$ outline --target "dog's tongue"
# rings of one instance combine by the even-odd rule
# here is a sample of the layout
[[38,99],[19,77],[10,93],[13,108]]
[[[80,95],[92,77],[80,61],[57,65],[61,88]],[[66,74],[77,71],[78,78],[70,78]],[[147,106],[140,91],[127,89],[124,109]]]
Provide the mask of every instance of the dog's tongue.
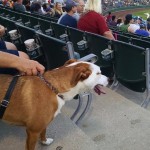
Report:
[[99,96],[102,92],[102,94],[106,94],[107,93],[103,90],[101,85],[99,84],[97,84],[94,88],[94,90]]

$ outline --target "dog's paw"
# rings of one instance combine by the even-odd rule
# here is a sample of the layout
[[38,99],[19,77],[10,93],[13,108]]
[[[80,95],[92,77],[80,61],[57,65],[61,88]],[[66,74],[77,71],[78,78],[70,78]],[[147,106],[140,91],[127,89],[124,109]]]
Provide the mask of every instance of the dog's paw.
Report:
[[46,145],[50,145],[53,141],[53,139],[51,138],[47,138],[46,141],[41,141],[42,144]]

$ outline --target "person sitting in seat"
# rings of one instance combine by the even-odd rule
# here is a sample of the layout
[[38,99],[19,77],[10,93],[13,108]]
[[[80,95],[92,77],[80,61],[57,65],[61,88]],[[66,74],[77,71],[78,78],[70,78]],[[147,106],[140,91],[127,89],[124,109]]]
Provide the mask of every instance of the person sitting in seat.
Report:
[[62,17],[62,19],[61,19],[59,24],[60,24],[71,27],[76,28],[77,28],[77,20],[72,16],[76,13],[77,9],[77,4],[73,1],[69,0],[71,1],[66,2],[65,11],[66,9],[67,14]]
[[23,0],[16,0],[16,3],[15,1],[13,9],[19,11],[25,12],[26,10],[25,6],[21,3],[23,3]]
[[104,18],[101,14],[102,13],[101,0],[87,0],[87,2],[85,6],[85,11],[80,18],[77,25],[77,28],[81,30],[97,34],[104,36],[109,39],[114,40],[114,38],[111,31],[109,29]]
[[56,2],[54,5],[54,13],[53,17],[60,18],[63,13],[62,7],[62,3]]

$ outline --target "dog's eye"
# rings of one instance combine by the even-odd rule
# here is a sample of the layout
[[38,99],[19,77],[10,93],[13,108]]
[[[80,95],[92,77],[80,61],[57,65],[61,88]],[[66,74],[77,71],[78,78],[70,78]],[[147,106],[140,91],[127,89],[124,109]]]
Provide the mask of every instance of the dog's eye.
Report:
[[99,75],[102,73],[98,72],[95,74]]

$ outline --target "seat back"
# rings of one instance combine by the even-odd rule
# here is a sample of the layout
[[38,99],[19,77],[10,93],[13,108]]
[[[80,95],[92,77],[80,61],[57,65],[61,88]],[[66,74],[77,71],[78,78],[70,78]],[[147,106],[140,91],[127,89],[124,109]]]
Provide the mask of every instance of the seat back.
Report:
[[118,41],[113,41],[114,55],[114,67],[116,79],[128,88],[135,91],[140,92],[144,92],[146,88],[146,60],[146,51],[144,48],[132,45],[124,42]]
[[150,48],[150,39],[149,42],[145,40],[134,38],[132,38],[132,44],[142,47],[146,49],[146,48]]
[[[37,35],[36,31],[35,30],[30,28],[17,23],[16,25],[19,33],[21,35],[22,45],[23,45],[22,48],[23,46],[25,50],[26,48],[26,53],[28,53],[29,57],[32,59],[39,61],[41,64],[45,65],[45,61],[44,60],[45,58],[43,56],[43,49],[41,48],[41,44],[38,36]],[[35,44],[32,50],[28,50],[24,43],[24,42],[29,39],[33,39],[35,40]]]
[[99,67],[100,65],[103,74],[109,77],[112,77],[113,75],[113,71],[112,60],[108,61],[104,60],[102,57],[101,52],[109,47],[110,50],[111,48],[110,49],[111,45],[111,40],[108,39],[102,36],[95,34],[87,32],[86,34],[87,42],[88,40],[89,53],[92,53],[98,56],[98,61],[96,63]]
[[117,34],[117,40],[122,41],[128,43],[131,41],[131,38],[127,36],[121,34]]
[[42,46],[43,52],[45,56],[47,65],[46,68],[47,70],[56,68],[63,65],[67,60],[69,60],[68,50],[66,46],[66,43],[58,39],[51,37],[48,36],[41,33],[38,33],[38,35],[40,39]]
[[48,32],[45,32],[49,29],[51,29],[51,25],[50,21],[48,21],[40,18],[38,19],[39,21],[41,31],[45,34],[48,34]]
[[[51,22],[51,25],[54,32],[54,36],[59,39],[60,39],[60,36],[64,34],[67,34],[68,35],[68,31],[66,26],[60,24],[54,23],[56,22]],[[69,38],[70,37],[68,37],[68,38]],[[62,38],[62,40],[63,40],[63,39]]]
[[79,53],[81,57],[85,56],[89,54],[89,50],[88,49],[82,50],[79,49],[77,43],[83,40],[86,40],[86,37],[84,36],[86,36],[84,31],[79,30],[74,28],[68,27],[68,32],[70,40],[73,44],[74,48],[74,51]]

